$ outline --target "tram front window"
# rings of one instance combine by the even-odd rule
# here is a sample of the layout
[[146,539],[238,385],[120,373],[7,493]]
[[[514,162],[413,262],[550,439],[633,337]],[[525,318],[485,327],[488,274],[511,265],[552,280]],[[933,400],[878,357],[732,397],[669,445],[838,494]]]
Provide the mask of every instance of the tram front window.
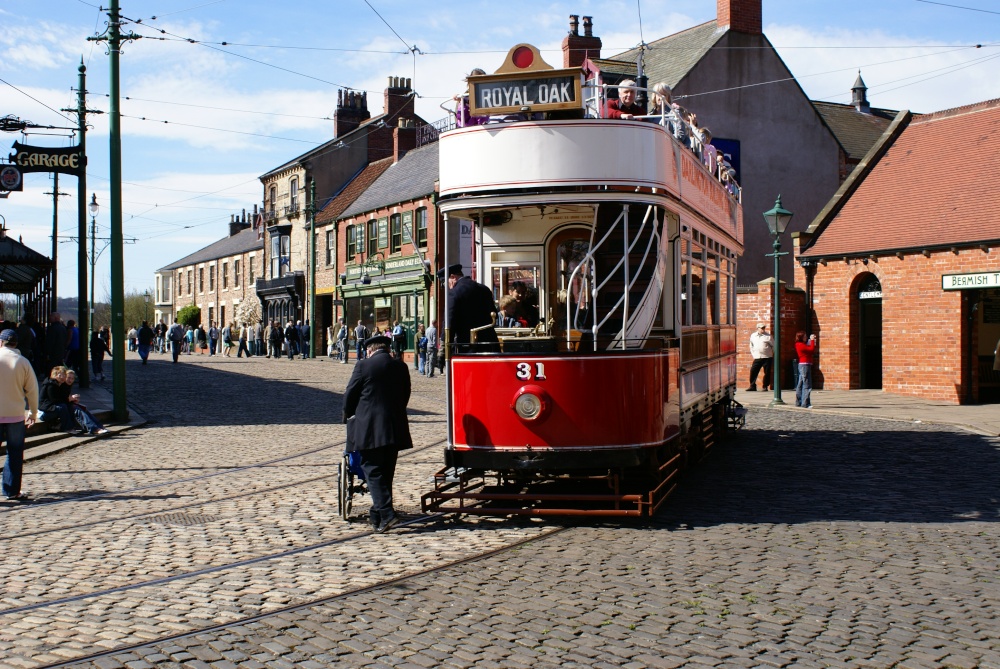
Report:
[[517,305],[515,315],[520,327],[534,328],[539,322],[539,298],[540,266],[534,265],[529,265],[505,267],[494,267],[492,287],[495,301],[499,302],[504,295],[509,295],[514,298]]

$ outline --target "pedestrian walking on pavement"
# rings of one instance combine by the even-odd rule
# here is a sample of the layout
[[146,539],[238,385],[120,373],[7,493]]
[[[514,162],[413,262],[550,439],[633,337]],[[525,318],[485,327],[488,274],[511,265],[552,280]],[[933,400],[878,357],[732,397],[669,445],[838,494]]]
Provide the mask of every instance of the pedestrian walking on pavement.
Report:
[[246,324],[242,324],[239,328],[239,343],[237,355],[238,358],[242,358],[245,352],[247,358],[252,357],[247,345],[248,339],[248,328]]
[[287,354],[289,360],[293,360],[298,351],[299,339],[299,331],[297,327],[293,322],[289,320],[284,331],[284,337],[287,343]]
[[307,319],[304,324],[300,321],[298,322],[297,327],[299,331],[300,341],[300,348],[302,359],[306,359],[310,357],[310,340],[311,336],[309,320]]
[[[2,492],[7,500],[19,502],[27,500],[28,496],[21,490],[24,446],[27,429],[36,422],[38,415],[38,384],[30,362],[19,353],[16,330],[9,329],[0,332],[0,438],[6,445],[6,459],[2,475]],[[24,417],[26,404],[30,415]]]
[[753,362],[751,367],[748,391],[757,391],[756,382],[759,373],[763,369],[763,389],[767,391],[773,381],[773,359],[774,353],[773,340],[770,334],[766,332],[766,323],[757,323],[757,330],[749,337],[749,346]]
[[410,397],[411,387],[408,366],[401,360],[392,357],[389,352],[391,339],[385,335],[368,338],[364,343],[368,357],[358,362],[344,393],[344,420],[347,425],[347,451],[360,453],[361,463],[372,499],[372,505],[369,515],[372,526],[381,534],[400,522],[393,505],[392,487],[399,450],[412,448],[412,440],[409,430],[406,409]]
[[364,324],[362,320],[359,320],[355,329],[354,330],[356,345],[356,352],[358,361],[364,359],[366,351],[364,343],[371,335],[368,329]]
[[[147,321],[143,321],[137,333],[138,351],[143,366],[147,364],[149,354],[155,340],[155,333],[149,326]],[[200,327],[199,331],[204,332]]]
[[106,342],[101,336],[99,331],[95,330],[92,334],[89,344],[94,379],[100,381],[104,381],[103,366],[105,355],[111,356],[111,352]]
[[269,356],[276,360],[281,358],[281,354],[282,344],[284,340],[284,335],[280,323],[276,320],[272,319],[271,323],[269,340],[270,352]]
[[434,371],[437,366],[438,352],[438,331],[436,326],[437,322],[436,319],[432,319],[429,326],[426,331],[425,335],[427,340],[426,344],[427,358],[425,365],[426,376],[431,379],[434,375]]
[[210,321],[210,327],[208,331],[209,343],[209,355],[214,356],[217,350],[219,335],[219,331],[214,321]]
[[183,327],[175,318],[173,323],[168,330],[167,337],[170,345],[173,363],[177,363],[185,336],[185,332]]
[[349,357],[349,331],[343,319],[339,319],[339,329],[337,335],[338,358],[342,364],[347,364]]

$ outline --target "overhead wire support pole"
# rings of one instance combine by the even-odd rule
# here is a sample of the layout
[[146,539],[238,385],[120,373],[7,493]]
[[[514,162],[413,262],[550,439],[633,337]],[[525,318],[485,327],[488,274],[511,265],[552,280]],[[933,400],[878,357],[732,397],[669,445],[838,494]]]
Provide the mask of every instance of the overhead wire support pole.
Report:
[[309,353],[309,358],[314,358],[315,344],[318,338],[317,329],[316,306],[316,233],[315,225],[316,209],[316,191],[315,178],[311,178],[309,188],[309,201],[307,207],[307,213],[309,221],[309,233],[310,237],[309,250],[310,257],[309,266],[309,319],[308,323],[309,333],[309,341],[308,346],[312,349]]
[[87,300],[88,267],[87,220],[86,139],[86,115],[104,113],[98,110],[87,110],[86,105],[86,67],[81,56],[79,69],[78,102],[77,108],[65,108],[60,111],[78,114],[79,146],[80,152],[84,157],[84,167],[78,178],[78,257],[77,261],[78,327],[80,334],[79,365],[78,378],[81,389],[90,386],[90,373],[88,364],[90,331],[92,325],[90,317],[92,306],[92,293],[90,303]]
[[138,39],[142,36],[133,33],[121,34],[121,18],[118,0],[110,0],[108,28],[103,35],[87,38],[91,41],[106,41],[110,65],[109,102],[110,188],[111,254],[110,258],[111,272],[111,316],[113,391],[113,415],[116,421],[128,420],[126,398],[125,359],[124,297],[122,195],[120,87],[119,61],[121,42]]

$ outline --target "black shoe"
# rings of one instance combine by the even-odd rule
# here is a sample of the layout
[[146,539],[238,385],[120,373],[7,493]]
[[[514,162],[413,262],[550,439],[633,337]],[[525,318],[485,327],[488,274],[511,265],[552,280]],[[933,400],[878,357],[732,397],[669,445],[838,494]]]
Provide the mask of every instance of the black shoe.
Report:
[[748,391],[757,391],[757,390],[756,386],[751,386],[746,389]]
[[25,493],[22,492],[15,495],[6,497],[8,501],[22,502],[29,501],[30,497]]
[[399,516],[394,516],[384,521],[378,526],[377,533],[384,533],[393,527],[397,525],[400,521]]

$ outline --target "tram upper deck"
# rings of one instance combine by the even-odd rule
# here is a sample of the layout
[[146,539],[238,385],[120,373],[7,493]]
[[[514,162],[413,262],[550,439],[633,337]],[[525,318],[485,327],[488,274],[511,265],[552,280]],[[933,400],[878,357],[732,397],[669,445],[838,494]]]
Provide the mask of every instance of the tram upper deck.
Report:
[[568,202],[613,198],[621,200],[655,197],[684,218],[696,219],[728,237],[727,241],[741,248],[743,235],[743,209],[727,188],[709,173],[697,155],[673,138],[665,128],[655,123],[602,119],[524,121],[473,126],[442,133],[440,140],[440,204],[442,211],[472,219],[475,210],[534,202]]

